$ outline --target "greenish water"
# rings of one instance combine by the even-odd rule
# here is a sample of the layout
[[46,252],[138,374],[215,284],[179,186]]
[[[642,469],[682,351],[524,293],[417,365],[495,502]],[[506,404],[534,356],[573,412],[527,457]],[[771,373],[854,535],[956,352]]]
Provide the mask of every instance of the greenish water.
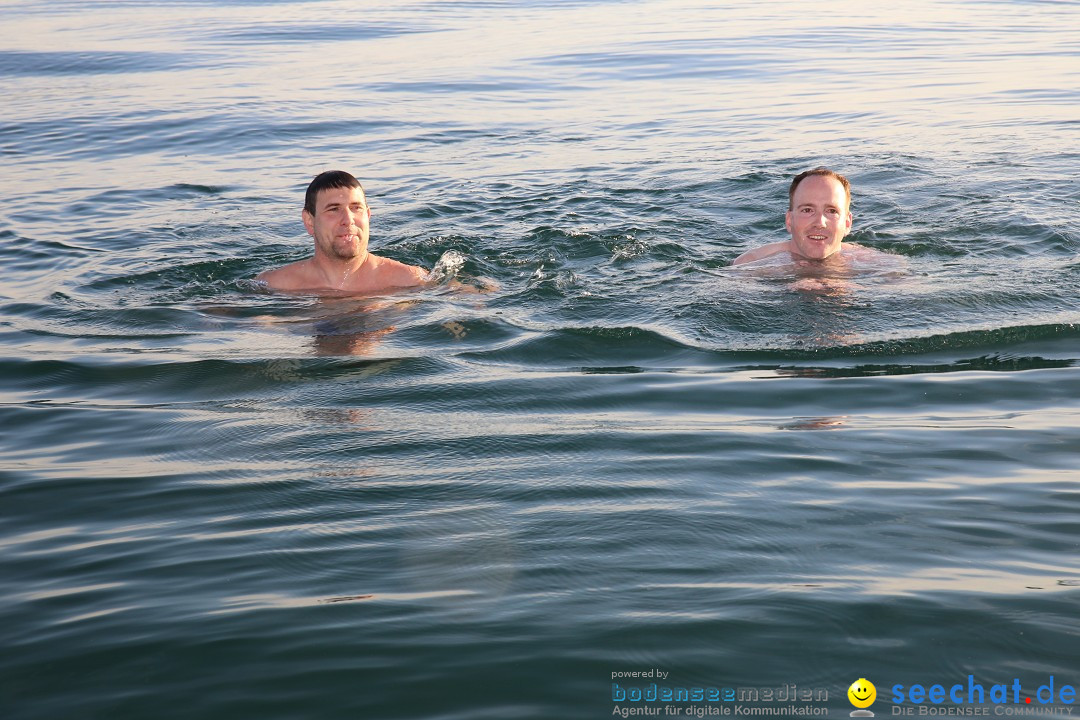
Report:
[[[818,717],[848,717],[847,686],[862,677],[877,685],[877,717],[973,704],[912,702],[911,685],[1019,684],[1018,702],[975,706],[998,718],[1031,708],[1071,718],[1059,690],[1080,684],[1080,373],[1077,32],[1077,2],[705,3],[686,0],[353,3],[291,0],[55,2],[1,2],[0,245],[0,713],[5,718],[597,718],[665,703],[617,698],[627,686],[825,689]],[[249,279],[310,252],[298,214],[309,177],[338,166],[362,178],[373,206],[372,248],[396,259],[498,281],[499,291],[474,297],[440,287],[407,297],[329,300],[268,294]],[[747,248],[780,239],[790,176],[822,163],[848,174],[854,184],[854,241],[901,256],[906,270],[855,274],[839,290],[803,291],[797,270],[732,271],[728,263]],[[679,711],[779,705],[762,699],[666,703]],[[1052,675],[1057,700],[1041,702]]]

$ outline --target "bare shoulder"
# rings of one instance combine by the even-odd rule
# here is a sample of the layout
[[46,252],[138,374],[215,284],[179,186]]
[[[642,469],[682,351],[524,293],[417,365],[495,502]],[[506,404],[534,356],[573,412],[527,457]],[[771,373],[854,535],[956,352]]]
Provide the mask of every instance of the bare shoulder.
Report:
[[304,289],[310,286],[311,263],[309,259],[296,262],[274,269],[262,272],[254,279],[265,283],[271,288],[277,290],[295,290]]
[[401,287],[410,287],[427,284],[429,273],[425,269],[381,256],[369,255],[374,262],[374,269],[382,283],[386,285]]
[[784,252],[789,252],[789,241],[782,241],[765,245],[748,251],[737,257],[732,263],[732,265],[738,265],[756,261]]

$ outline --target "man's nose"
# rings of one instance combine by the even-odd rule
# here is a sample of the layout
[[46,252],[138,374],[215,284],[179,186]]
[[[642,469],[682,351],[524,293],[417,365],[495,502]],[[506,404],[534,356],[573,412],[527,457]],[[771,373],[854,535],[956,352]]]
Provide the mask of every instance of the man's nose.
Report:
[[815,223],[820,226],[823,227],[827,225],[825,216],[822,212],[815,217]]

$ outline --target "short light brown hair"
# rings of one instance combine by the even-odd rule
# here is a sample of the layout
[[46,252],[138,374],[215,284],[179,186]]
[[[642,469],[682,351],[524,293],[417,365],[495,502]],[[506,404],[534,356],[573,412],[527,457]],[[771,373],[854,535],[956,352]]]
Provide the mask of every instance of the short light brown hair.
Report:
[[789,188],[789,210],[793,210],[793,199],[797,186],[806,178],[812,176],[822,176],[834,178],[844,187],[849,208],[851,201],[850,181],[844,176],[824,167],[818,167],[813,169],[805,171],[797,175],[793,180]]

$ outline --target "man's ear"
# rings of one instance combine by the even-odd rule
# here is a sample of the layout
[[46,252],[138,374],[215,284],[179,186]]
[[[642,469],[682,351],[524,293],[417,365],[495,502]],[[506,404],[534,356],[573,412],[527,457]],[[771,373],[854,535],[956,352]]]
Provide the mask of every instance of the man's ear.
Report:
[[846,215],[845,230],[845,235],[850,233],[852,225],[853,220],[853,216],[849,211]]
[[312,215],[305,209],[302,212],[302,220],[305,227],[307,231],[310,235],[314,236],[314,219]]
[[790,210],[785,213],[785,226],[789,233],[793,232],[792,231],[791,218],[791,212]]

